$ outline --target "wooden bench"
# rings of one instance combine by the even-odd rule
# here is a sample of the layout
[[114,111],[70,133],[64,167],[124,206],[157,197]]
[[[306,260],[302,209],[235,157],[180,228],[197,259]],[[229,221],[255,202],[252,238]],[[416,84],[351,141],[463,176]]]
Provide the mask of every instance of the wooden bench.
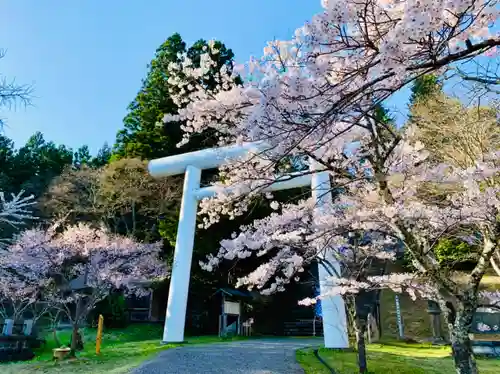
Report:
[[473,350],[475,354],[496,357],[500,357],[500,312],[493,310],[483,309],[479,309],[475,314],[471,328],[471,332],[470,337],[471,337]]

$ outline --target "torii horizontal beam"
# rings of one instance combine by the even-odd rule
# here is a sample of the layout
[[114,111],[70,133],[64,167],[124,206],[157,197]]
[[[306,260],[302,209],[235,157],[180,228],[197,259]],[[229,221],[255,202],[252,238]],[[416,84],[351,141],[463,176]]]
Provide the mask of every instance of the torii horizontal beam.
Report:
[[161,158],[150,161],[148,167],[150,174],[154,177],[164,177],[182,174],[186,171],[188,166],[193,166],[203,170],[216,168],[222,165],[231,159],[236,159],[244,156],[250,152],[257,152],[265,150],[268,146],[263,142],[257,142],[253,143],[244,143],[240,145],[235,145],[224,147],[207,149],[171,156]]

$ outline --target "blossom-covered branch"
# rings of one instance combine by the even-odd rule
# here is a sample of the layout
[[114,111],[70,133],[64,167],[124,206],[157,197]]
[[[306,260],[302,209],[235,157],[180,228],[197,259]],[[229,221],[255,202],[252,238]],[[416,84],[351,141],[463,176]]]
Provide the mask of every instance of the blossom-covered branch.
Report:
[[[36,202],[33,195],[27,196],[23,196],[25,191],[22,191],[17,194],[11,194],[11,200],[7,199],[4,192],[0,191],[0,202],[1,206],[0,211],[0,222],[16,227],[26,220],[33,220],[37,218],[32,215],[30,209]],[[2,237],[0,240],[0,249],[4,247],[11,239]]]
[[[488,51],[500,43],[498,36],[491,33],[488,27],[497,19],[498,9],[495,1],[423,1],[367,0],[345,1],[330,0],[322,2],[324,10],[296,31],[295,36],[290,41],[277,41],[270,43],[260,60],[253,59],[243,66],[236,66],[231,73],[225,65],[217,77],[220,81],[216,88],[209,89],[202,79],[214,68],[215,61],[211,57],[217,51],[212,48],[202,57],[199,69],[186,56],[182,62],[171,66],[172,95],[183,107],[176,116],[166,116],[165,121],[186,120],[184,143],[191,134],[214,128],[220,135],[221,144],[248,141],[265,141],[270,147],[250,157],[252,161],[235,160],[223,169],[225,183],[238,186],[241,194],[234,192],[232,198],[243,195],[271,176],[280,175],[278,168],[284,157],[312,157],[326,168],[336,173],[347,168],[357,168],[364,155],[360,152],[354,157],[345,158],[346,146],[358,142],[362,145],[370,142],[372,132],[381,132],[366,119],[373,108],[416,77]],[[216,200],[202,202],[202,211],[229,211],[234,214],[236,209],[227,209],[227,196],[216,205]],[[237,208],[244,210],[248,205],[243,197]],[[236,84],[238,76],[244,79],[245,84]],[[182,77],[190,77],[188,83]]]

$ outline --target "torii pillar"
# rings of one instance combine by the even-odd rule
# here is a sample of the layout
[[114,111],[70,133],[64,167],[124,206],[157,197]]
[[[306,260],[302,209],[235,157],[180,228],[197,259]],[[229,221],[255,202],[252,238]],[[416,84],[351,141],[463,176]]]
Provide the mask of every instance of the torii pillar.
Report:
[[[229,159],[235,159],[241,157],[250,152],[262,151],[267,147],[265,143],[259,142],[219,148],[208,149],[157,159],[150,161],[148,168],[151,175],[158,178],[176,175],[185,173],[181,205],[169,293],[163,337],[163,344],[179,343],[184,341],[184,334],[187,304],[197,213],[198,201],[204,198],[214,196],[217,191],[212,187],[200,188],[201,170],[217,168]],[[340,295],[322,300],[324,341],[326,348],[345,348],[349,346],[347,331],[347,321],[344,301]],[[320,206],[329,198],[329,194],[321,193],[321,189],[330,189],[328,173],[315,173],[306,175],[294,176],[293,174],[279,178],[279,180],[268,187],[265,191],[275,191],[303,187],[308,185],[312,186],[313,196]],[[328,286],[324,279],[330,275],[320,266],[319,276],[320,280],[320,289],[322,293],[326,291]],[[332,258],[328,258],[329,262],[338,270],[339,264]]]

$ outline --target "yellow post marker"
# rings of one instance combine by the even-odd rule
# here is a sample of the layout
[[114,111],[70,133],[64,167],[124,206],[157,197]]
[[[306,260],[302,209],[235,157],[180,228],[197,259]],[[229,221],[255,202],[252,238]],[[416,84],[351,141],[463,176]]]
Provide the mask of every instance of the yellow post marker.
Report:
[[102,341],[103,325],[104,319],[102,315],[99,315],[98,322],[97,334],[96,341],[96,354],[99,355],[100,353],[101,345]]

